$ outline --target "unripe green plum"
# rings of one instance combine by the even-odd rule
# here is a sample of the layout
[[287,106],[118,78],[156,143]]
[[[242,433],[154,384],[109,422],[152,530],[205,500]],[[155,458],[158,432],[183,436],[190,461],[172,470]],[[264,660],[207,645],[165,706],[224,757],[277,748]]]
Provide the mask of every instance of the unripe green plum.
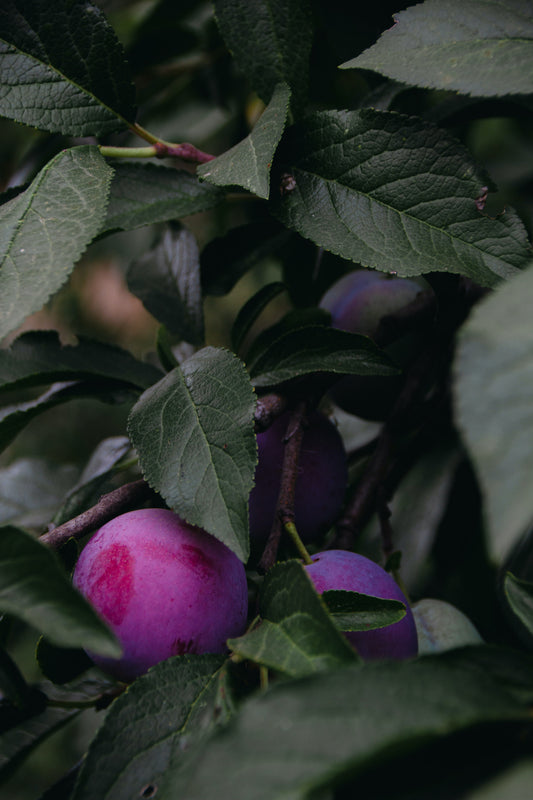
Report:
[[[310,413],[304,433],[299,461],[295,503],[295,524],[301,538],[307,542],[316,540],[334,523],[342,508],[347,481],[347,470],[346,455],[342,439],[335,425],[321,412]],[[266,431],[257,435],[258,461],[255,476],[255,484],[249,499],[250,531],[253,542],[264,546],[272,527],[279,492],[285,447],[284,440],[291,415],[285,412]]]
[[391,575],[376,563],[359,554],[343,550],[329,550],[317,554],[311,557],[313,563],[305,566],[319,594],[328,591],[337,590],[352,591],[380,598],[398,600],[406,605],[406,615],[399,621],[383,628],[349,632],[344,634],[364,660],[391,659],[403,659],[416,656],[418,651],[417,632],[412,612],[405,596]]
[[[376,340],[383,319],[402,310],[415,300],[418,294],[423,291],[422,286],[414,280],[395,277],[381,272],[365,270],[356,270],[340,278],[324,295],[319,306],[330,312],[333,327],[367,336]],[[370,420],[380,420],[385,418],[391,409],[402,383],[402,376],[354,376],[343,377],[332,387],[331,396],[339,407],[348,412]],[[408,336],[389,344],[386,350],[392,359],[402,368],[406,367],[413,355],[413,337]]]
[[115,633],[123,648],[122,658],[114,659],[89,654],[102,669],[125,681],[132,680],[153,665],[173,655],[188,653],[225,653],[227,639],[241,635],[245,628],[247,616],[247,584],[244,566],[229,548],[208,533],[186,523],[168,509],[143,509],[122,514],[101,527],[84,548],[75,567],[73,582]]

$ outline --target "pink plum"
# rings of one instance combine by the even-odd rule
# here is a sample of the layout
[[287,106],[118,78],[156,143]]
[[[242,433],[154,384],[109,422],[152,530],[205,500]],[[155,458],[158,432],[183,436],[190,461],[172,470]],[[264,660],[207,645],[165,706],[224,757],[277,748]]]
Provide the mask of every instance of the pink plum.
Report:
[[407,600],[391,575],[376,563],[359,554],[342,550],[329,550],[312,556],[312,564],[305,567],[319,594],[332,590],[341,590],[352,591],[385,599],[395,599],[406,605],[406,614],[400,621],[386,627],[364,631],[346,632],[345,635],[364,660],[386,659],[402,659],[416,656],[418,651],[417,631],[413,615]]
[[[356,270],[340,278],[324,295],[319,306],[331,313],[333,327],[367,336],[373,339],[377,336],[382,319],[408,306],[423,289],[421,285],[413,280],[395,277],[379,272],[368,270]],[[355,376],[342,377],[332,389],[331,396],[343,410],[371,420],[384,420],[391,408],[402,382],[401,376]],[[388,355],[402,367],[406,367],[418,347],[414,347],[413,336],[408,336],[387,346]]]
[[218,653],[226,651],[226,639],[241,635],[245,628],[247,616],[247,584],[244,566],[226,546],[208,533],[186,523],[168,509],[143,509],[122,514],[100,528],[82,551],[75,568],[73,582],[115,633],[124,648],[121,659],[110,659],[90,654],[94,661],[104,670],[123,680],[132,680],[153,665],[173,655],[188,653]]
[[[347,472],[346,455],[342,439],[335,425],[323,414],[315,412],[310,415],[304,433],[299,463],[299,472],[296,485],[295,524],[299,534],[304,541],[314,541],[329,528],[341,511],[347,482]],[[255,484],[249,499],[250,533],[253,540],[260,544],[265,544],[273,523],[280,486],[281,473],[284,455],[284,440],[291,415],[287,413],[280,416],[269,429],[257,435],[258,453],[258,463],[255,475]]]

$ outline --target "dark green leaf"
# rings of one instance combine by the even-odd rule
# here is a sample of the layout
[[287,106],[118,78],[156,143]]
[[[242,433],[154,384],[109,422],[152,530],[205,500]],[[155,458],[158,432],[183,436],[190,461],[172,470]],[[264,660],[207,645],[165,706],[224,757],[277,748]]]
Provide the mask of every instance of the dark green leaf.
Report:
[[147,786],[154,786],[154,796],[173,755],[178,759],[183,758],[184,751],[202,739],[215,725],[217,718],[217,697],[222,657],[212,655],[175,657],[155,666],[133,683],[126,693],[115,701],[91,746],[83,765],[72,800],[129,800],[133,797],[141,797]]
[[299,677],[335,668],[357,659],[356,653],[337,629],[302,565],[296,561],[289,561],[277,565],[271,569],[264,581],[259,598],[259,611],[263,621],[257,628],[237,639],[228,640],[228,645],[241,656],[264,665],[288,676]]
[[129,431],[147,481],[161,494],[171,508],[189,522],[206,530],[224,543],[244,561],[248,558],[249,548],[247,499],[253,483],[256,461],[256,449],[253,421],[255,397],[242,362],[226,350],[208,347],[201,350],[144,393],[132,410],[129,422]]
[[282,683],[245,703],[227,726],[199,747],[187,769],[168,772],[160,798],[185,797],[190,800],[234,800],[236,774],[240,795],[248,800],[303,799],[312,793],[385,758],[393,750],[406,752],[424,742],[489,721],[526,719],[528,712],[494,681],[489,674],[472,670],[460,660],[427,657],[410,662],[379,662],[347,667],[303,679]]
[[100,235],[130,230],[150,224],[188,216],[213,207],[223,200],[224,195],[218,188],[200,182],[197,177],[187,172],[153,164],[122,163],[115,165],[115,172],[111,187],[107,214],[100,231]]
[[231,336],[233,351],[238,352],[247,334],[252,326],[266,306],[276,297],[281,293],[286,290],[285,284],[278,282],[274,282],[263,287],[244,304],[238,314],[232,327]]
[[503,4],[497,0],[428,0],[394,15],[395,23],[373,46],[357,57],[341,65],[341,68],[360,68],[374,70],[403,83],[456,91],[477,96],[498,96],[514,94],[531,94],[533,90],[533,21],[530,4],[525,0],[508,0]]
[[335,624],[342,631],[358,631],[382,628],[400,621],[406,614],[405,605],[399,601],[380,598],[349,591],[335,590],[323,592],[322,597]]
[[488,781],[478,788],[464,796],[464,800],[530,800],[533,783],[533,759],[529,758],[520,761]]
[[0,611],[15,616],[38,629],[57,645],[70,647],[81,646],[112,657],[119,657],[121,650],[114,636],[85,600],[71,585],[52,552],[22,530],[9,526],[0,528]]
[[24,527],[43,527],[51,520],[54,514],[61,505],[65,494],[72,489],[79,477],[79,469],[72,465],[56,464],[40,458],[20,458],[0,470],[0,523],[12,522]]
[[173,334],[183,340],[196,345],[203,345],[204,337],[203,310],[200,280],[199,253],[195,238],[191,232],[181,226],[171,226],[164,231],[154,248],[133,263],[130,267],[127,278],[130,291],[140,298],[147,310]]
[[75,648],[58,647],[52,644],[42,636],[36,647],[36,658],[43,675],[53,683],[62,685],[71,681],[95,665],[82,648]]
[[147,363],[139,361],[127,351],[115,346],[81,338],[76,346],[62,345],[56,331],[33,331],[20,335],[8,349],[0,350],[0,389],[10,389],[41,385],[61,381],[94,378],[105,378],[115,381],[121,381],[130,386],[143,390],[161,378],[162,374],[158,368]]
[[106,439],[97,446],[78,481],[65,497],[63,492],[63,502],[53,521],[56,526],[76,516],[96,504],[102,495],[114,488],[111,484],[112,477],[121,470],[120,463],[127,454],[131,452],[131,445],[128,438],[119,436]]
[[0,207],[0,338],[16,328],[29,314],[40,309],[50,296],[62,286],[83,251],[100,230],[105,214],[112,171],[95,146],[83,146],[62,151],[43,168],[26,190]]
[[294,235],[271,218],[233,228],[223,237],[214,239],[206,246],[201,255],[202,286],[204,293],[220,296],[228,293],[242,276],[260,261],[274,253]]
[[305,0],[214,0],[215,15],[222,35],[239,68],[248,78],[252,86],[265,103],[270,100],[278,83],[286,82],[292,90],[294,103],[298,109],[306,99],[310,56],[312,40],[312,21],[309,3]]
[[310,325],[287,331],[274,341],[250,363],[249,368],[255,386],[264,387],[277,384],[296,377],[317,372],[337,374],[378,375],[393,375],[399,372],[383,351],[378,348],[370,338],[324,326]]
[[516,578],[512,573],[507,572],[504,582],[504,589],[507,600],[511,608],[529,632],[533,635],[533,583]]
[[26,402],[22,402],[0,408],[0,450],[4,449],[21,431],[33,419],[42,413],[58,405],[80,398],[92,398],[111,403],[122,403],[133,400],[139,392],[133,392],[132,388],[121,382],[114,382],[108,379],[101,381],[95,379],[91,381],[60,383],[53,384],[51,388],[36,399]]
[[104,134],[124,127],[135,120],[134,90],[121,46],[100,9],[89,0],[54,0],[53,5],[46,0],[3,0],[0,12],[0,83],[3,87],[0,97],[0,115],[46,130],[79,136]]
[[270,171],[274,155],[284,129],[288,111],[290,90],[287,84],[281,83],[276,86],[271,100],[252,131],[245,139],[217,158],[199,167],[198,172],[201,178],[217,186],[240,186],[264,199],[268,198],[270,190]]
[[22,674],[16,664],[5,649],[0,644],[0,698],[8,701],[18,708],[22,708],[26,705],[29,698],[29,688]]
[[330,111],[313,114],[290,132],[283,162],[287,173],[272,209],[282,222],[319,245],[347,259],[388,272],[409,276],[438,271],[462,274],[481,284],[491,285],[516,273],[530,258],[526,232],[522,222],[511,210],[494,219],[479,212],[476,203],[488,181],[487,176],[478,170],[467,151],[445,132],[420,120],[393,113],[364,109],[360,111]]
[[455,363],[455,403],[458,422],[478,475],[483,493],[489,548],[492,557],[500,562],[533,520],[533,494],[530,489],[533,464],[533,337],[529,299],[533,297],[533,267],[516,278],[502,286],[477,306],[460,332]]

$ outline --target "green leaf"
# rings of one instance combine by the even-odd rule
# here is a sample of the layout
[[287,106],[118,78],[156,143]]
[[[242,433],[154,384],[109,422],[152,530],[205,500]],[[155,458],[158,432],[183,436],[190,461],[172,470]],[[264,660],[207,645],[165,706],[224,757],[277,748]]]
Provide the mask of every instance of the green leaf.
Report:
[[342,631],[361,631],[382,628],[400,621],[406,614],[405,605],[399,601],[375,597],[350,591],[336,590],[323,592],[322,597],[335,624]]
[[168,227],[162,234],[154,248],[130,265],[127,278],[130,291],[140,298],[147,310],[173,334],[183,340],[196,345],[203,345],[204,337],[203,308],[200,281],[199,252],[195,237],[185,228],[178,225]]
[[130,415],[129,432],[148,483],[160,493],[172,509],[187,521],[204,529],[226,544],[244,562],[248,559],[249,549],[247,497],[252,487],[256,463],[256,449],[253,421],[255,398],[242,362],[226,350],[206,347],[187,360],[141,396]]
[[533,22],[530,5],[526,0],[508,0],[503,4],[497,0],[428,0],[394,15],[395,24],[381,36],[377,43],[355,58],[342,64],[340,68],[362,68],[376,71],[402,83],[419,86],[458,91],[465,94],[490,97],[517,94],[531,94],[533,90]]
[[276,252],[294,235],[270,216],[266,219],[233,228],[224,236],[216,238],[208,243],[202,252],[201,257],[202,287],[205,294],[220,296],[228,293],[245,273],[261,261]]
[[0,84],[4,88],[0,95],[0,114],[40,129],[77,136],[101,135],[123,128],[135,120],[134,90],[121,46],[100,9],[88,0],[54,0],[53,5],[46,0],[4,0],[0,12]]
[[112,171],[94,146],[82,146],[60,152],[38,174],[28,189],[0,207],[0,338],[14,329],[31,313],[40,309],[50,296],[60,288],[86,247],[99,231],[105,214]]
[[10,526],[0,528],[0,611],[15,616],[41,631],[52,642],[60,646],[76,647],[81,646],[112,657],[118,657],[122,651],[114,636],[85,600],[71,585],[52,552],[24,531]]
[[510,607],[528,631],[533,635],[533,583],[522,580],[514,576],[511,572],[507,572],[504,581],[504,589],[505,595]]
[[242,141],[215,159],[199,167],[198,173],[201,178],[217,186],[240,186],[264,199],[268,199],[270,188],[270,171],[274,155],[284,129],[288,111],[290,90],[287,84],[281,83],[276,86],[271,100],[250,134]]
[[115,172],[111,186],[107,216],[103,222],[100,233],[102,235],[120,231],[127,231],[150,224],[181,218],[209,209],[218,204],[225,196],[219,189],[199,181],[197,177],[187,172],[153,164],[121,163],[114,165]]
[[232,347],[235,352],[238,352],[252,326],[262,312],[270,302],[286,290],[285,284],[278,282],[273,282],[264,286],[243,305],[238,314],[232,327],[231,336]]
[[303,327],[285,331],[250,363],[249,368],[255,386],[264,387],[277,384],[296,377],[317,372],[336,374],[381,375],[398,375],[398,370],[382,350],[368,337],[320,325],[308,325]]
[[126,692],[114,702],[90,747],[82,768],[72,800],[129,800],[133,797],[141,797],[147,786],[153,786],[156,793],[162,777],[173,756],[183,759],[186,750],[204,737],[215,725],[217,718],[217,698],[222,658],[213,655],[174,657],[155,666],[133,683]]
[[456,418],[481,483],[490,554],[498,561],[505,556],[533,519],[533,495],[531,491],[531,475],[533,471],[533,336],[529,299],[533,297],[533,268],[529,268],[478,304],[460,332],[454,367]]
[[0,451],[6,447],[35,417],[56,406],[80,398],[92,398],[113,404],[131,401],[138,394],[121,382],[114,382],[109,379],[100,381],[95,379],[90,381],[59,383],[54,384],[44,393],[36,399],[25,402],[20,402],[0,409]]
[[0,524],[9,522],[28,527],[43,527],[51,520],[54,514],[61,505],[65,494],[72,489],[79,477],[79,469],[73,465],[55,464],[41,458],[20,458],[0,470]]
[[282,167],[290,177],[284,179],[282,192],[273,201],[273,212],[284,224],[328,250],[360,264],[407,277],[437,271],[462,274],[481,284],[491,285],[516,273],[530,259],[526,230],[517,215],[510,210],[495,219],[483,215],[475,205],[488,179],[474,164],[466,149],[442,130],[418,119],[390,112],[363,109],[359,111],[329,111],[316,113],[288,132]]
[[457,608],[448,602],[431,598],[425,598],[418,601],[412,606],[412,610],[416,625],[419,645],[419,655],[442,652],[454,648],[481,644],[483,640],[471,620]]
[[307,799],[314,790],[323,789],[371,765],[375,766],[394,750],[405,753],[425,742],[490,721],[527,719],[527,711],[499,686],[487,672],[474,670],[460,660],[427,657],[410,662],[379,662],[346,667],[303,679],[284,682],[244,703],[240,711],[227,726],[198,747],[186,769],[169,771],[159,796],[164,800],[175,797],[185,797],[189,800],[230,800],[235,797],[235,776],[238,775],[239,794],[247,800]]
[[285,82],[291,88],[294,102],[297,108],[307,101],[309,62],[312,40],[312,24],[311,11],[307,0],[214,0],[215,16],[221,33],[240,70],[247,76],[253,88],[265,103],[270,100],[278,83]]
[[28,702],[30,698],[30,692],[29,687],[16,664],[5,649],[0,644],[0,701],[7,700],[15,706],[19,708],[24,707]]
[[464,796],[464,800],[514,800],[530,800],[533,781],[533,758],[524,758],[495,776],[481,786]]
[[0,389],[12,389],[39,385],[66,380],[80,380],[94,378],[103,378],[121,382],[141,390],[146,389],[162,377],[162,371],[152,365],[138,360],[127,351],[121,348],[80,337],[77,345],[62,345],[56,331],[32,331],[20,335],[8,349],[0,350]]
[[288,561],[277,565],[270,570],[263,583],[259,600],[259,612],[263,620],[259,627],[239,638],[228,640],[228,646],[241,656],[264,665],[290,677],[299,677],[335,668],[358,659],[355,651],[337,629],[302,565],[296,561]]

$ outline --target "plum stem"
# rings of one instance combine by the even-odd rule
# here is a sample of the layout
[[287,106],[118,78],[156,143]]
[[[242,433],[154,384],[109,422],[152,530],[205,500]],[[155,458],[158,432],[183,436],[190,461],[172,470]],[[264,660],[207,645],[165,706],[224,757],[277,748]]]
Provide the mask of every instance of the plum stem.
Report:
[[291,519],[284,522],[284,530],[290,537],[293,543],[304,563],[305,564],[313,564],[312,560],[305,546],[298,533],[295,524]]
[[262,690],[268,689],[269,683],[269,676],[268,669],[265,665],[261,665],[259,670],[260,680],[260,686]]

